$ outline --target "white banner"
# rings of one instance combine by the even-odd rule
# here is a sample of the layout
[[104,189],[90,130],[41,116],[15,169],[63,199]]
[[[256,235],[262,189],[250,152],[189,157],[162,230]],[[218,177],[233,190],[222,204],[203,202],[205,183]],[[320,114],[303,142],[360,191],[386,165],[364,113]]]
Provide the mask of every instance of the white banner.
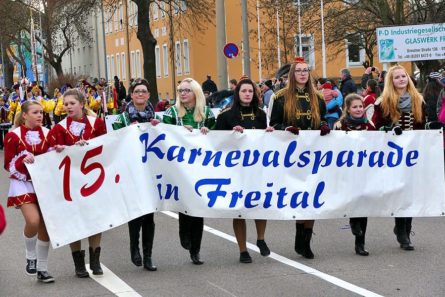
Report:
[[379,62],[386,62],[416,61],[425,60],[434,60],[445,59],[445,23],[439,24],[411,25],[407,26],[376,28],[379,56]]
[[445,211],[443,141],[442,130],[404,132],[401,136],[381,132],[350,132],[334,131],[323,137],[316,131],[301,131],[298,136],[283,131],[267,132],[260,130],[245,130],[243,134],[230,131],[210,131],[208,135],[203,135],[197,130],[190,132],[182,127],[160,124],[154,127],[149,124],[137,124],[92,140],[84,147],[74,146],[66,148],[62,153],[51,152],[37,157],[35,162],[29,169],[53,246],[58,247],[117,226],[144,214],[164,210],[179,211],[195,216],[222,218],[255,218],[283,220],[343,218],[352,217],[443,216]]

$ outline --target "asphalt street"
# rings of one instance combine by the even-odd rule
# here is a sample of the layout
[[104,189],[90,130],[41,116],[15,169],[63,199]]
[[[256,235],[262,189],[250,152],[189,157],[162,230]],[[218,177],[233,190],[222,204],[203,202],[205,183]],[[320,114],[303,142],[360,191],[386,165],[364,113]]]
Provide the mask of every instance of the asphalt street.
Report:
[[[56,279],[54,284],[44,284],[36,282],[35,278],[25,275],[25,264],[23,234],[24,221],[19,210],[6,208],[8,225],[4,234],[0,236],[0,297],[21,296],[172,296],[213,296],[217,297],[234,296],[241,297],[286,296],[445,296],[445,218],[415,218],[413,224],[415,251],[408,252],[400,249],[392,232],[394,223],[392,218],[371,218],[368,223],[367,246],[371,256],[362,257],[355,254],[353,238],[346,219],[316,221],[312,243],[315,259],[307,260],[296,254],[293,248],[295,223],[291,221],[268,221],[266,240],[272,252],[271,257],[262,257],[256,250],[249,250],[254,260],[251,264],[239,264],[239,251],[233,240],[232,222],[228,219],[205,219],[207,229],[203,237],[201,256],[206,264],[200,266],[192,265],[187,252],[180,247],[178,236],[178,221],[169,214],[159,213],[155,215],[156,231],[154,243],[153,258],[159,270],[155,272],[149,272],[133,265],[130,261],[128,230],[126,224],[103,233],[101,262],[107,269],[103,277],[80,279],[74,275],[74,267],[69,247],[63,247],[50,251],[49,270]],[[5,207],[8,188],[7,172],[2,169],[0,175],[0,186],[1,202]],[[254,244],[257,239],[253,221],[248,221],[248,241]],[[3,164],[3,152],[0,151],[0,164]],[[83,246],[87,249],[87,243],[84,239]]]

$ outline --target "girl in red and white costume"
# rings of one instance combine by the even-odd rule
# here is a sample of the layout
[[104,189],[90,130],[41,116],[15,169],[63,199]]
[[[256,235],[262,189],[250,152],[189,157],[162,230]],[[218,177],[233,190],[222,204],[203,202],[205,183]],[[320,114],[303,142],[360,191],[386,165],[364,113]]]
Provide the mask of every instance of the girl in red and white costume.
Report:
[[[57,152],[61,152],[65,146],[78,145],[84,146],[88,140],[97,137],[106,133],[106,129],[104,121],[100,118],[88,115],[87,109],[85,108],[86,100],[83,94],[78,89],[70,89],[64,93],[63,101],[65,110],[67,117],[54,126],[49,135],[49,140]],[[100,264],[100,251],[101,233],[88,237],[89,245],[90,267],[94,275],[102,275],[103,273]],[[83,278],[90,276],[85,267],[85,251],[81,249],[81,241],[80,240],[70,244],[75,267],[75,272],[78,277]]]
[[29,275],[37,275],[38,280],[45,283],[54,282],[54,278],[47,272],[47,268],[49,245],[49,237],[40,210],[37,197],[32,184],[31,179],[25,164],[30,164],[34,162],[34,156],[42,154],[48,151],[50,147],[47,137],[49,130],[42,126],[43,116],[43,109],[40,103],[36,101],[27,101],[21,105],[21,112],[17,114],[16,118],[15,129],[8,133],[5,137],[5,148],[4,167],[10,174],[10,185],[7,204],[8,207],[15,207],[21,210],[25,220],[25,225],[24,232],[27,264],[25,272]]

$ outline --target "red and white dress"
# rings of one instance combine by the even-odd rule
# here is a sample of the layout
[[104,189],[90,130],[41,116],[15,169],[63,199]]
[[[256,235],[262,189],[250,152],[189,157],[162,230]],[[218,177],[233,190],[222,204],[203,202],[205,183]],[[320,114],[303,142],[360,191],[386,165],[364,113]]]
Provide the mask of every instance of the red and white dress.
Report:
[[67,117],[63,120],[54,126],[50,132],[49,137],[50,142],[52,146],[57,145],[65,145],[69,146],[74,145],[77,141],[82,140],[88,140],[97,137],[101,135],[106,134],[106,127],[104,121],[100,118],[89,116],[84,116],[78,121],[71,118]]
[[46,127],[37,127],[33,129],[28,128],[23,125],[18,127],[6,134],[5,139],[4,167],[10,174],[10,185],[7,204],[8,207],[18,207],[24,204],[31,203],[37,203],[37,197],[34,190],[29,173],[24,163],[24,158],[30,154],[36,156],[45,153],[49,150],[50,146],[49,142],[47,138],[49,131]]

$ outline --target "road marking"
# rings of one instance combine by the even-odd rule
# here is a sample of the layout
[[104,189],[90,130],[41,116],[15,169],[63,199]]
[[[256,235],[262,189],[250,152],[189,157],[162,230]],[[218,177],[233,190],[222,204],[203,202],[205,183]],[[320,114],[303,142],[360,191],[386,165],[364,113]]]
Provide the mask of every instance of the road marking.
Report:
[[224,292],[233,297],[238,297],[225,289],[209,281],[207,281],[209,284],[218,289]]
[[[369,297],[383,297],[383,296],[352,284],[338,278],[322,272],[310,267],[293,260],[287,258],[275,253],[271,252],[269,257],[277,261],[317,277],[326,281],[332,284],[359,295]],[[212,234],[225,239],[234,243],[238,243],[237,242],[235,237],[220,231],[204,225],[204,230]],[[258,247],[254,244],[247,242],[247,248],[257,253],[260,253]],[[168,211],[163,211],[164,214],[176,219],[178,219],[178,214]]]
[[101,262],[101,266],[104,273],[103,275],[93,275],[88,263],[86,266],[89,271],[91,278],[110,291],[117,296],[122,297],[143,297],[139,294],[116,275]]

